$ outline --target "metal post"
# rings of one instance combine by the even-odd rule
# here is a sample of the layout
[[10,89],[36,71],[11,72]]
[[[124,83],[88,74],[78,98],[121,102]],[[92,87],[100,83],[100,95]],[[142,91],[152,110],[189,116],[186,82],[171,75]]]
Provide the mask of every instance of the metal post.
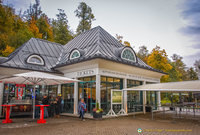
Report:
[[78,97],[79,99],[78,90],[78,82],[75,82],[74,85],[74,114],[78,114]]
[[1,106],[3,103],[3,95],[4,87],[4,83],[0,82],[0,117],[2,114],[1,115],[2,111],[2,106]]
[[96,76],[96,104],[98,101],[99,105],[99,108],[101,108],[101,87],[100,89],[101,81],[101,77],[98,73]]
[[36,85],[34,83],[33,96],[33,119],[35,119],[35,87]]

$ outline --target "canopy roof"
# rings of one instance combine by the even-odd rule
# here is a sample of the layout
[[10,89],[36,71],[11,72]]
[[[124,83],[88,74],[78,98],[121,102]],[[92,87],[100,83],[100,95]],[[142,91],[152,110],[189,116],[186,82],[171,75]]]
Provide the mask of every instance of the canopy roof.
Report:
[[200,80],[197,80],[193,81],[188,81],[176,82],[162,83],[154,84],[150,84],[142,85],[135,87],[124,89],[122,90],[126,90],[143,91],[167,91],[176,92],[181,91],[179,92],[184,91],[199,91],[200,93]]
[[5,83],[23,84],[29,84],[46,85],[52,85],[68,83],[76,82],[79,80],[72,79],[65,77],[49,74],[48,73],[38,72],[34,71],[34,72],[23,73],[19,74],[14,74],[13,76],[6,78],[0,80],[1,81]]

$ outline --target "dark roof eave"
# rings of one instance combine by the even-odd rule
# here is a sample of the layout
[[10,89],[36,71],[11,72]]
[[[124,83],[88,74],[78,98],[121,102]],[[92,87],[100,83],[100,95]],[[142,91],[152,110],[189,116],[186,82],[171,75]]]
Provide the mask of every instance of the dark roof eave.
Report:
[[[58,65],[57,65],[51,69],[53,69],[58,68],[69,65],[75,64],[86,61],[96,59],[98,58],[111,61],[115,62],[119,62],[119,61],[112,59],[106,58],[100,55],[98,55],[96,56],[84,59],[82,59],[78,61],[77,60],[75,61],[69,62],[71,63],[66,63]],[[151,68],[153,69],[151,69],[146,67],[140,66],[135,65],[129,62],[126,62],[120,61],[120,63],[133,66],[136,67],[142,68],[148,70],[160,73],[167,75],[168,74],[164,72],[156,69]]]
[[17,67],[13,67],[9,66],[0,65],[0,67],[9,68],[15,69],[28,70],[33,71],[37,71],[49,73],[63,74],[63,73],[57,70],[51,71],[40,70],[34,69],[25,68],[19,67],[21,68]]

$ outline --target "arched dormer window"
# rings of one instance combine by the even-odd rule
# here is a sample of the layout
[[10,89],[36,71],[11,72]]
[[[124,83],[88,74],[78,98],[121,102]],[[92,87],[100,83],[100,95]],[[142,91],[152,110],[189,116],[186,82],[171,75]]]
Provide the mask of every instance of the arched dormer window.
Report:
[[76,49],[77,50],[73,50],[70,55],[70,60],[75,59],[80,57],[80,52]]
[[43,58],[38,55],[32,55],[28,57],[27,62],[27,63],[39,65],[44,65],[44,60],[42,59]]
[[135,54],[131,48],[126,47],[126,48],[123,49],[121,53],[121,57],[122,59],[134,62],[136,62],[136,58]]

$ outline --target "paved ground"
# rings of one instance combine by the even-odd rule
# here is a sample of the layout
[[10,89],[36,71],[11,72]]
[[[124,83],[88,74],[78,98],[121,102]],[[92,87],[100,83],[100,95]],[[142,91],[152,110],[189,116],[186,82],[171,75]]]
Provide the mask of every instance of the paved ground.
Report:
[[13,118],[14,123],[8,124],[4,124],[0,123],[0,135],[138,135],[137,129],[140,128],[143,130],[141,134],[148,135],[175,135],[173,134],[180,135],[200,135],[200,123],[197,118],[192,120],[190,119],[173,119],[168,116],[168,114],[165,114],[165,118],[161,112],[160,114],[155,114],[154,120],[151,120],[151,114],[143,115],[138,115],[135,117],[131,116],[100,120],[92,120],[86,119],[86,121],[81,121],[77,118],[69,117],[51,118],[47,119],[48,123],[41,125],[36,123],[36,121],[31,121],[31,118]]

